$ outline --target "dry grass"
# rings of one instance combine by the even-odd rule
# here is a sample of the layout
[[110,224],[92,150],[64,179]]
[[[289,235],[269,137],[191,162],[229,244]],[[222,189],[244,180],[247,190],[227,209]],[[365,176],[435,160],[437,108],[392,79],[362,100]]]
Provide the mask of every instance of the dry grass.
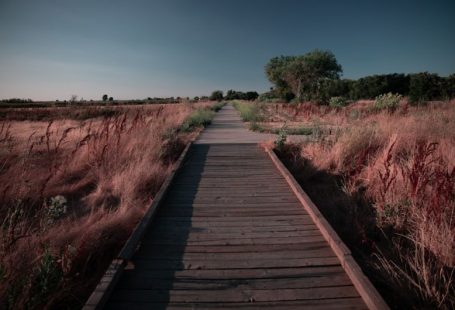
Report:
[[[315,141],[287,147],[281,155],[300,180],[304,187],[322,208],[324,213],[338,229],[351,246],[356,248],[366,260],[366,264],[377,268],[373,278],[395,297],[389,296],[393,302],[402,302],[408,306],[416,306],[420,302],[443,308],[453,308],[455,304],[454,270],[455,264],[455,101],[444,103],[434,103],[422,108],[410,108],[403,101],[400,108],[393,113],[385,111],[379,112],[370,110],[368,102],[361,102],[340,110],[335,114],[333,109],[326,107],[310,107],[303,105],[288,108],[271,106],[265,112],[278,111],[280,118],[306,122],[316,119],[320,122],[339,126],[338,134],[326,135]],[[315,196],[322,194],[329,202],[325,202]],[[351,117],[352,111],[358,111],[355,118]]]
[[0,216],[2,220],[0,234],[0,308],[80,308],[113,257],[119,250],[153,198],[187,142],[194,136],[195,132],[181,132],[180,127],[195,109],[211,106],[206,103],[194,105],[182,104],[124,108],[114,115],[82,121],[66,120],[59,116],[47,122],[16,121],[4,120],[0,124]]

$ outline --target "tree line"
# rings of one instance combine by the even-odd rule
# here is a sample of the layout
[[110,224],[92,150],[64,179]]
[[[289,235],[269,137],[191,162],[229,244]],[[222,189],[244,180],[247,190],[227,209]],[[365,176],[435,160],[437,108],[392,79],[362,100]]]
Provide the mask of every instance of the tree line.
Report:
[[287,101],[314,101],[320,103],[326,103],[333,97],[343,97],[348,100],[373,99],[382,94],[391,93],[407,96],[411,102],[416,104],[431,100],[447,100],[455,97],[455,73],[447,77],[442,77],[434,73],[424,72],[412,74],[401,74],[397,73],[367,76],[356,80],[348,79],[341,79],[342,67],[337,61],[333,53],[329,51],[315,50],[304,55],[298,56],[286,56],[274,57],[266,64],[265,69],[266,76],[274,86],[270,92],[261,95],[261,99],[270,99],[277,98]]
[[245,92],[232,90],[228,90],[224,96],[222,90],[217,90],[212,92],[211,96],[208,98],[211,100],[220,101],[224,99],[225,100],[245,100],[252,101],[256,100],[259,96],[259,94],[255,91],[249,91]]

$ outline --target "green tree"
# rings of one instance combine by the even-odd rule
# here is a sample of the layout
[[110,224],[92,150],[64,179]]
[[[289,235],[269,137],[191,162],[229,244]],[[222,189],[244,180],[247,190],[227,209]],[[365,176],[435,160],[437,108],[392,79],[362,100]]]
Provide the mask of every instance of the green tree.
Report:
[[215,101],[219,101],[223,100],[223,92],[220,90],[215,90],[215,92],[214,90],[209,98],[211,100]]
[[296,58],[296,56],[280,56],[272,58],[266,65],[265,68],[265,72],[268,79],[271,83],[275,85],[273,92],[276,95],[287,101],[293,100],[294,96],[289,85],[285,79],[285,75],[288,65],[293,62]]
[[102,100],[105,101],[109,100],[108,99],[108,95],[106,94],[105,94],[102,96]]
[[329,51],[325,51],[316,49],[304,55],[298,56],[283,56],[272,58],[266,66],[265,69],[268,79],[275,84],[276,88],[280,93],[291,90],[293,94],[297,97],[299,101],[306,100],[321,100],[322,95],[321,88],[324,81],[332,79],[338,79],[343,68],[338,63],[333,53]]

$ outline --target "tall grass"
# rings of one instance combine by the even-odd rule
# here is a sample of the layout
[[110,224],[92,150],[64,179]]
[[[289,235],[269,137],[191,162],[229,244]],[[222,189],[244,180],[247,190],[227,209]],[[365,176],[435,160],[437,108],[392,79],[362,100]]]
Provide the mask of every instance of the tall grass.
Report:
[[[393,302],[415,307],[419,304],[429,307],[453,308],[455,304],[454,272],[455,266],[455,102],[442,104],[432,104],[425,108],[409,108],[393,113],[389,110],[370,114],[354,121],[346,119],[346,114],[340,113],[336,122],[343,125],[343,129],[338,136],[322,137],[319,141],[295,145],[289,145],[279,152],[281,156],[328,218],[359,256],[366,258],[364,265],[377,270],[369,272],[388,290],[388,296]],[[338,116],[328,113],[326,118],[319,110],[315,115],[309,114],[308,118],[317,117],[326,122]]]
[[236,110],[238,110],[243,121],[248,122],[258,122],[262,120],[262,117],[260,113],[261,112],[261,108],[259,103],[255,103],[238,101],[234,100],[232,104]]
[[[171,170],[186,142],[194,136],[193,132],[183,132],[179,129],[198,106],[180,105],[156,106],[144,109],[125,110],[118,115],[81,122],[54,120],[47,122],[17,122],[5,121],[0,124],[0,267],[0,309],[80,307],[94,287],[113,257],[117,253],[135,225],[141,217],[165,178]],[[24,127],[28,133],[24,136]]]

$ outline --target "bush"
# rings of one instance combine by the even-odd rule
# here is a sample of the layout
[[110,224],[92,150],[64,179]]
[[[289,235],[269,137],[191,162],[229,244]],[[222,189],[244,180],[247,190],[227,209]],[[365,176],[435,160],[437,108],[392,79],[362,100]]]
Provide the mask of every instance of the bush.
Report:
[[376,97],[374,107],[377,110],[382,110],[386,109],[390,112],[394,112],[397,109],[402,98],[402,96],[397,94],[387,93],[388,94],[383,94]]
[[57,195],[57,196],[51,198],[48,206],[47,207],[47,211],[50,222],[58,219],[65,215],[67,210],[67,201],[65,197],[61,195]]
[[329,102],[329,106],[335,108],[345,107],[347,104],[347,100],[343,97],[339,96],[337,97],[331,97]]
[[250,103],[244,103],[236,101],[233,104],[234,108],[238,110],[243,121],[248,122],[257,122],[262,120],[262,118],[260,115],[260,107],[258,104]]
[[204,127],[210,124],[212,119],[214,115],[214,112],[210,110],[204,109],[198,109],[189,116],[182,125],[181,128],[182,131],[187,132],[194,130],[194,128],[200,127]]
[[209,98],[210,100],[215,101],[219,101],[223,100],[223,92],[219,90],[216,90],[215,92],[214,90]]
[[223,108],[225,106],[226,102],[219,102],[215,104],[211,107],[211,109],[212,111],[217,112]]
[[282,150],[286,143],[287,139],[287,132],[286,125],[282,125],[284,126],[279,130],[278,135],[275,141],[274,142],[275,148],[280,151]]

